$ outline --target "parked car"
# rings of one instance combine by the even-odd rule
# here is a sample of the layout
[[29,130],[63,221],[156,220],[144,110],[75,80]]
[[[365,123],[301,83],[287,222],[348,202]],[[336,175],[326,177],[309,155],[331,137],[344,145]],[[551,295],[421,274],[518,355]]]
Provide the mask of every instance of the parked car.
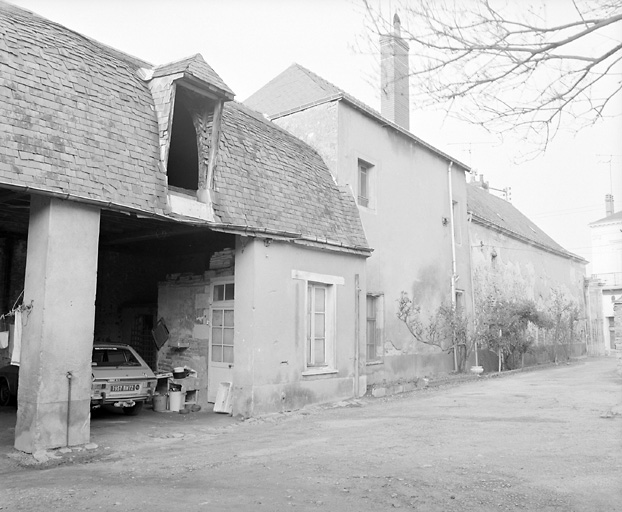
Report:
[[0,368],[0,406],[7,406],[12,403],[15,403],[17,398],[18,376],[19,366],[8,365]]
[[[146,401],[152,398],[156,385],[156,378],[153,372],[136,351],[128,345],[122,344],[97,344],[93,346],[92,359],[91,407],[96,408],[105,405],[112,405],[123,408],[123,412],[128,415],[138,414]],[[15,366],[6,366],[0,369],[0,406],[5,406],[16,400],[18,387],[19,367]]]

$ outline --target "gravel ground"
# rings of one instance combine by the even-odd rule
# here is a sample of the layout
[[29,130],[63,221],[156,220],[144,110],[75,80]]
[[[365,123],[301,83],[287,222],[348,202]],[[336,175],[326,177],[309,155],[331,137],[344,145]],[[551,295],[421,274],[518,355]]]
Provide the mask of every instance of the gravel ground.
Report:
[[622,381],[616,357],[586,359],[572,364],[442,385],[379,399],[364,398],[244,421],[208,412],[183,415],[146,410],[137,417],[128,417],[106,410],[92,417],[92,446],[46,452],[40,461],[11,449],[15,413],[7,410],[0,412],[0,511],[49,511],[62,510],[237,511],[324,510],[349,512],[403,509],[423,511],[522,511],[595,512],[622,511]]

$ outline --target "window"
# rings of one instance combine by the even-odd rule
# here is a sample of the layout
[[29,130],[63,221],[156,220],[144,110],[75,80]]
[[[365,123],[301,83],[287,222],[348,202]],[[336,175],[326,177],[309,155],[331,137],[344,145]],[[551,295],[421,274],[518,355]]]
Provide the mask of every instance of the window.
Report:
[[371,207],[371,183],[372,165],[362,160],[358,160],[358,204],[365,207]]
[[142,366],[140,362],[136,359],[130,350],[122,348],[108,347],[104,348],[94,347],[92,354],[92,365],[95,366],[114,367],[125,366]]
[[211,361],[215,363],[233,364],[234,360],[234,283],[214,284],[213,289],[212,316],[211,323]]
[[292,278],[303,281],[304,291],[304,300],[302,294],[300,298],[304,303],[304,309],[299,312],[304,320],[301,324],[300,337],[304,336],[304,357],[305,367],[303,375],[310,375],[326,373],[336,373],[336,336],[337,328],[336,299],[337,285],[344,285],[344,277],[320,274],[304,271],[292,270]]
[[228,283],[222,284],[214,285],[214,301],[225,301],[234,300],[234,283]]
[[309,283],[308,288],[307,309],[308,307],[307,322],[307,366],[327,366],[327,292],[328,286],[323,284]]
[[376,294],[368,294],[366,298],[366,362],[377,362],[381,360],[383,356],[382,327],[382,312],[383,296]]
[[168,183],[169,187],[176,187],[181,189],[194,191],[198,190],[199,171],[198,144],[197,135],[191,111],[188,107],[190,101],[183,88],[178,87],[173,115],[169,152],[167,166]]
[[464,306],[465,308],[464,301],[464,291],[462,290],[456,290],[455,293],[455,300],[456,310],[457,314],[461,315],[465,313]]
[[368,294],[366,302],[366,307],[367,311],[366,316],[366,333],[367,355],[367,361],[377,360],[379,356],[378,351],[377,320],[376,317],[376,297]]

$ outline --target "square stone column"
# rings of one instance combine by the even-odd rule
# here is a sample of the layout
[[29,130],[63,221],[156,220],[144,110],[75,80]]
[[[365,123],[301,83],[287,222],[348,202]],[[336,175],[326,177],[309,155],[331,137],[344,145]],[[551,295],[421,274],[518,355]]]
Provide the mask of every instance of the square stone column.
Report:
[[15,433],[15,448],[30,453],[45,449],[88,443],[90,436],[91,355],[93,341],[100,213],[99,209],[79,203],[33,195],[31,199],[24,298],[23,303],[28,308],[24,311],[22,320],[23,330],[21,354],[17,421]]

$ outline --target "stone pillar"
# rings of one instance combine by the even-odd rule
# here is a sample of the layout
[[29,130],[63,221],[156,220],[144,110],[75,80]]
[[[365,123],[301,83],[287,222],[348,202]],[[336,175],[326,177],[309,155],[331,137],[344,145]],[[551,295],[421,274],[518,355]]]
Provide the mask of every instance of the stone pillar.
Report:
[[88,443],[90,436],[91,357],[94,325],[100,211],[96,208],[73,202],[32,195],[31,199],[24,298],[23,304],[32,308],[23,312],[23,326],[17,420],[15,434],[15,448],[29,453],[62,446]]

